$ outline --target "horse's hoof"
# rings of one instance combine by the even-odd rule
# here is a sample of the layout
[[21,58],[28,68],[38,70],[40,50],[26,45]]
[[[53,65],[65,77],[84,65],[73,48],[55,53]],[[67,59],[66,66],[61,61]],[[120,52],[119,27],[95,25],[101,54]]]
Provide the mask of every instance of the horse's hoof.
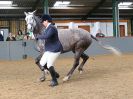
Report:
[[41,82],[43,82],[47,79],[45,77],[41,77],[36,81]]
[[67,76],[63,78],[63,82],[64,82],[68,81],[70,77],[68,76]]
[[46,78],[40,78],[41,83],[42,82],[45,81]]
[[79,73],[82,74],[83,72],[83,70],[79,70]]
[[79,73],[82,74],[83,73],[83,69],[82,68],[78,68]]
[[37,79],[37,82],[40,83],[46,81],[44,80]]

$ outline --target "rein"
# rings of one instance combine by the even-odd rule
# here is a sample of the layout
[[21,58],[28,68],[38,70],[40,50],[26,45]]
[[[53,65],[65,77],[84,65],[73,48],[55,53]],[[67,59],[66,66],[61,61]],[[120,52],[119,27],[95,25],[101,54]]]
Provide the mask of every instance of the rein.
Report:
[[[45,52],[44,51],[44,45],[45,41],[41,40],[37,40],[35,38],[34,43],[35,44],[34,48],[35,50],[41,53]],[[34,16],[34,21],[36,25],[35,26],[33,32],[33,34],[35,37],[36,38],[38,34],[40,34],[41,31],[39,30],[42,30],[41,27],[40,23],[41,24],[39,21],[41,20],[37,19],[39,17]],[[37,31],[36,32],[36,30],[37,30]],[[34,32],[35,32],[35,33],[34,34]]]

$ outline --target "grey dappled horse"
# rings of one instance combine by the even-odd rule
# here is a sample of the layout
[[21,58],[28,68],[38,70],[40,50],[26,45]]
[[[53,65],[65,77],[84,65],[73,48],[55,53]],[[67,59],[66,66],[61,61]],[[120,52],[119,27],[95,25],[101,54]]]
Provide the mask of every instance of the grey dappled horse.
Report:
[[[83,67],[86,62],[89,58],[90,57],[83,52],[90,46],[92,42],[92,38],[96,40],[97,42],[98,40],[99,45],[108,50],[112,51],[114,54],[119,55],[120,55],[120,52],[113,48],[114,47],[108,46],[103,46],[98,39],[93,36],[87,31],[83,29],[78,28],[76,29],[59,29],[58,32],[59,39],[63,47],[63,52],[61,53],[69,52],[67,51],[71,51],[73,52],[75,56],[74,57],[74,62],[73,66],[66,76],[63,80],[66,81],[71,77],[73,73],[77,66],[79,66],[78,69],[80,73],[83,71]],[[26,18],[25,18],[27,25],[27,29],[28,31],[32,31],[36,37],[37,34],[41,34],[41,32],[44,28],[39,17],[35,16],[35,11],[32,12],[30,12],[26,13],[25,11]],[[40,62],[39,61],[41,57],[41,55],[37,58],[37,62],[36,63]],[[83,60],[81,64],[79,64],[79,61],[81,57]],[[43,75],[40,80],[43,78],[43,80],[45,79],[45,75]],[[41,70],[43,70],[41,66],[38,64],[38,66],[39,66]]]

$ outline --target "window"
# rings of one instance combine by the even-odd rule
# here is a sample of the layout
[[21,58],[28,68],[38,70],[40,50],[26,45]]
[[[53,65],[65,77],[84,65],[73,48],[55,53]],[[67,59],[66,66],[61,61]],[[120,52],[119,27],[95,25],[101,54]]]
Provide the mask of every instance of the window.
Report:
[[89,33],[90,31],[90,26],[88,25],[80,25],[82,26],[78,26],[78,28],[81,28],[88,31]]

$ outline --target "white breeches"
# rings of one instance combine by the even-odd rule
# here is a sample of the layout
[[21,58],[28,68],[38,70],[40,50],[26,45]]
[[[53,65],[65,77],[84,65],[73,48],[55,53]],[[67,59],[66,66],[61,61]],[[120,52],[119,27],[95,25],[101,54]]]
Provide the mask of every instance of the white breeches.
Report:
[[48,51],[44,52],[44,53],[40,61],[40,65],[43,66],[47,63],[47,68],[51,68],[49,67],[54,66],[54,63],[60,54],[62,52],[51,52]]

